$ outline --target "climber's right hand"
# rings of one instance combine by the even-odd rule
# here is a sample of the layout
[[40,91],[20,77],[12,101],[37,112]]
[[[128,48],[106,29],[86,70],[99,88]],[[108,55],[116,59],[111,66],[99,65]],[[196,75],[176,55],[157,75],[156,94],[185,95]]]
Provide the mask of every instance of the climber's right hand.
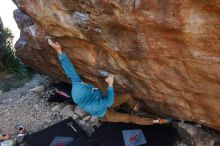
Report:
[[53,47],[56,51],[58,54],[62,54],[62,50],[61,45],[57,42],[54,43],[51,39],[48,39],[48,41],[49,45]]
[[110,88],[111,87],[113,86],[114,78],[114,74],[110,74],[105,80],[108,84]]

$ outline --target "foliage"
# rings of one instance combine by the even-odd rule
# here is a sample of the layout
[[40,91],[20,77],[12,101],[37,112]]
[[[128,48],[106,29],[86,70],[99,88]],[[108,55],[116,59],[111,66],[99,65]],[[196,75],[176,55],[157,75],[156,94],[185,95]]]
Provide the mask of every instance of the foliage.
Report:
[[14,73],[17,77],[23,79],[21,78],[30,77],[30,75],[31,75],[29,70],[20,60],[16,55],[15,52],[15,48],[14,50],[12,43],[13,45],[13,37],[14,37],[12,33],[8,28],[4,28],[4,34],[6,39],[5,52],[5,63],[4,70],[9,73]]

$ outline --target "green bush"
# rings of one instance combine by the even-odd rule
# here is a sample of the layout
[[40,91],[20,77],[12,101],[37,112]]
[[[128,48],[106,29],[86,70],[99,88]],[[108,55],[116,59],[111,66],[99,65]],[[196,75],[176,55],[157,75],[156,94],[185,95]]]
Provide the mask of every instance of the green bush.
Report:
[[15,74],[17,77],[22,79],[31,76],[31,72],[30,71],[20,60],[16,55],[15,52],[15,48],[14,50],[12,43],[13,45],[13,37],[14,37],[12,33],[8,28],[4,28],[4,32],[6,37],[5,56],[5,62],[4,71]]

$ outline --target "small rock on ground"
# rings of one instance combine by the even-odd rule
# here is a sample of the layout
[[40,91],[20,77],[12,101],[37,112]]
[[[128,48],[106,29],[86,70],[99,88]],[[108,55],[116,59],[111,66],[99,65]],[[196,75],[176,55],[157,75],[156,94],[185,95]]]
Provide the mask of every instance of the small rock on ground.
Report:
[[81,117],[85,116],[87,113],[78,106],[76,106],[74,112]]
[[87,116],[86,116],[82,119],[85,121],[87,121],[91,119],[91,116],[89,115]]
[[64,108],[65,104],[63,103],[61,103],[57,105],[52,108],[52,111],[60,111]]
[[43,86],[40,86],[33,88],[28,91],[30,92],[34,92],[35,93],[42,94],[44,91],[45,87]]
[[61,113],[67,116],[71,116],[70,117],[74,115],[76,113],[73,112],[74,108],[74,106],[72,105],[66,105],[61,111]]

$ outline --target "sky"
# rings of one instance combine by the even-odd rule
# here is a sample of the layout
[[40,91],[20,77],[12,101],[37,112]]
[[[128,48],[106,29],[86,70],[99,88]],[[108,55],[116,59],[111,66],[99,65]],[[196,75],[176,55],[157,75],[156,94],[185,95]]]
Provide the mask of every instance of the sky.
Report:
[[13,17],[13,10],[17,9],[17,6],[11,1],[13,0],[0,0],[0,16],[2,19],[4,27],[8,27],[12,32],[14,36],[14,38],[13,43],[14,43],[18,40],[20,33],[20,32],[15,21]]

